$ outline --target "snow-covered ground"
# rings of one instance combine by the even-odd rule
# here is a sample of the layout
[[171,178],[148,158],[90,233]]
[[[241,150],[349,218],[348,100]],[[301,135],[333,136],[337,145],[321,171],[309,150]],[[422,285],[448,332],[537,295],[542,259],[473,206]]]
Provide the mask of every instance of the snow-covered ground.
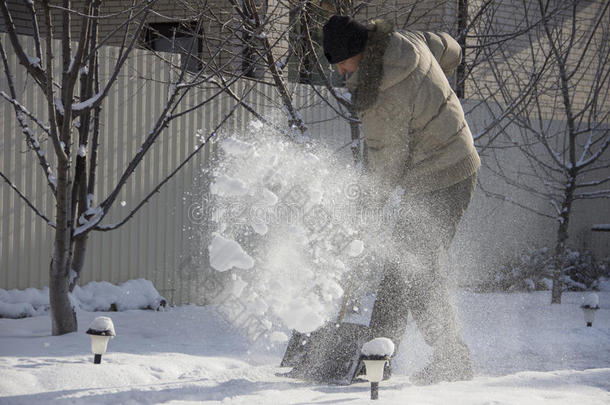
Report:
[[[79,332],[61,336],[51,336],[48,314],[20,319],[0,319],[0,404],[148,404],[232,403],[241,404],[351,404],[369,403],[369,387],[366,382],[347,386],[330,386],[277,377],[275,373],[288,370],[277,367],[286,344],[273,344],[263,337],[252,343],[224,321],[214,307],[183,306],[162,311],[130,310],[119,312],[78,312]],[[412,386],[408,376],[424,364],[430,354],[413,324],[409,328],[394,364],[395,374],[391,380],[380,383],[380,404],[610,404],[610,290],[599,292],[600,304],[593,327],[585,327],[581,303],[586,293],[564,293],[562,305],[550,305],[550,292],[519,294],[478,294],[462,291],[455,296],[465,337],[471,349],[476,373],[473,381],[440,384],[427,387]],[[97,315],[112,317],[116,332],[100,365],[93,364],[89,336],[84,333]]]

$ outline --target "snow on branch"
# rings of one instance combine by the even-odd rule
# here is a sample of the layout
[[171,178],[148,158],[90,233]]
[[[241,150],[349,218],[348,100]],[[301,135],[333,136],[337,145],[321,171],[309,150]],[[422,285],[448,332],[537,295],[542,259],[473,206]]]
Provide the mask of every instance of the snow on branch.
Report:
[[41,63],[41,59],[38,57],[32,57],[28,55],[26,55],[28,61],[31,66],[35,68],[41,68],[40,61]]
[[18,102],[18,101],[11,97],[3,91],[0,91],[0,95],[22,113],[26,115],[26,116],[37,124],[42,130],[48,134],[50,134],[50,128],[46,125],[34,115],[24,106]]
[[82,102],[76,103],[72,105],[72,111],[77,112],[79,112],[85,109],[87,109],[91,108],[96,104],[97,104],[99,99],[103,96],[103,92],[99,92],[90,98]]
[[0,45],[0,56],[2,60],[6,77],[11,95],[10,96],[3,91],[0,92],[0,95],[12,104],[14,108],[16,116],[22,128],[22,133],[25,135],[27,144],[35,151],[41,166],[47,177],[49,185],[54,195],[56,192],[56,182],[51,181],[51,169],[44,152],[40,147],[35,135],[29,127],[24,115],[33,121],[48,134],[50,135],[50,128],[38,119],[16,100],[16,93],[12,76],[10,72],[7,57],[1,42]]
[[[110,77],[101,91],[97,93],[92,97],[82,102],[78,103],[72,105],[72,111],[78,113],[97,107],[109,92],[118,77],[120,71],[127,60],[132,50],[135,46],[140,35],[145,26],[146,19],[154,1],[149,0],[147,5],[141,10],[137,14],[143,13],[136,29],[126,49],[121,47],[120,52],[121,52]],[[92,54],[84,56],[83,60],[87,60]],[[101,42],[98,46],[101,46]]]
[[98,224],[103,219],[105,211],[100,205],[96,207],[90,208],[78,218],[78,222],[79,226],[77,226],[74,232],[74,237],[84,233],[90,230]]
[[[0,13],[4,19],[6,32],[8,33],[9,39],[18,58],[21,65],[25,67],[27,71],[35,80],[46,95],[47,79],[45,72],[40,65],[40,57],[31,57],[26,54],[22,45],[19,40],[11,12],[8,8],[8,2],[4,1],[0,1]],[[34,26],[34,31],[36,43],[37,53],[40,52],[39,38],[38,33],[37,26]]]

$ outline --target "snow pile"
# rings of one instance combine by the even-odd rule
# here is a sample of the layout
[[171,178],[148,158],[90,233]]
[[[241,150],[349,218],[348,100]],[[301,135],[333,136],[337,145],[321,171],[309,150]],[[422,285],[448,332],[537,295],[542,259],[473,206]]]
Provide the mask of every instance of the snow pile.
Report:
[[48,311],[49,305],[49,292],[48,288],[40,289],[28,288],[24,290],[8,290],[0,289],[0,317],[9,318],[21,318],[41,315]]
[[160,306],[165,306],[167,302],[157,291],[151,281],[143,279],[130,280],[117,286],[107,282],[92,282],[82,287],[76,286],[73,293],[80,308],[86,311],[107,311],[113,309],[117,311],[124,311],[134,309],[159,309]]
[[395,348],[394,343],[390,339],[381,337],[383,338],[376,338],[367,342],[362,346],[361,353],[366,356],[391,356],[394,352]]
[[[107,282],[92,282],[82,287],[76,286],[70,296],[75,307],[87,311],[123,311],[135,309],[158,309],[168,303],[157,291],[151,281],[142,279],[128,281],[117,286]],[[49,288],[39,289],[29,288],[25,290],[7,290],[0,289],[0,317],[9,318],[19,318],[43,315],[49,310]]]
[[583,302],[581,306],[582,308],[599,309],[599,296],[595,293],[591,293],[584,297],[583,298]]
[[341,162],[332,152],[315,145],[299,144],[283,136],[265,132],[260,124],[253,121],[245,135],[221,138],[219,156],[207,174],[210,179],[210,204],[216,208],[215,216],[205,223],[210,266],[219,272],[229,272],[233,281],[245,285],[235,297],[247,311],[258,301],[257,317],[269,325],[284,326],[308,333],[336,318],[346,279],[357,265],[375,249],[370,239],[381,240],[380,234],[364,223],[353,220],[359,218],[355,210],[363,189],[371,188],[363,184],[364,180],[349,162]]

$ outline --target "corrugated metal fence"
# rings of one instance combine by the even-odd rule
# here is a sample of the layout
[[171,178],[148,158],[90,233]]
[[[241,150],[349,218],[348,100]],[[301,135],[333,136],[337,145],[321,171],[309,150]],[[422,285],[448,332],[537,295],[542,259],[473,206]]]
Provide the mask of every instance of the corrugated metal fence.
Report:
[[[197,198],[196,179],[214,151],[211,143],[139,211],[134,218],[116,231],[91,233],[81,283],[101,280],[117,283],[136,278],[147,278],[173,303],[199,303],[206,298],[198,296],[201,265],[191,262],[197,239],[190,227],[189,212]],[[95,202],[102,201],[114,186],[165,104],[167,67],[160,58],[138,49],[130,58],[103,106],[98,178]],[[0,288],[6,289],[36,287],[48,286],[48,270],[53,240],[53,230],[29,208],[8,185],[2,182],[0,186]],[[157,142],[123,189],[118,201],[103,223],[118,223],[199,144],[198,132],[206,137],[235,104],[229,95],[221,95],[212,102],[172,122]],[[531,234],[536,242],[550,247],[555,225],[508,205],[498,206],[495,200],[484,198],[479,192],[461,228],[469,250],[480,245],[466,273],[476,273],[474,265],[483,269],[494,266],[497,246],[503,251],[520,252],[525,248],[518,243],[530,241],[523,236]],[[32,151],[28,150],[12,106],[7,101],[0,101],[0,169],[47,217],[54,218],[54,199],[48,191],[45,177]],[[295,102],[312,135],[327,136],[326,142],[340,147],[349,140],[349,126],[317,98],[309,86],[291,84]],[[608,223],[608,206],[604,201],[588,202],[571,226],[574,236],[572,244],[592,249],[602,258],[609,253],[609,233],[590,233],[591,223]],[[43,97],[14,55],[5,34],[0,34],[0,39],[7,49],[11,71],[15,78],[19,101],[44,121],[48,118]],[[243,94],[255,85],[244,100],[259,111],[270,114],[281,105],[273,87],[242,80],[231,87],[238,94]],[[223,128],[227,131],[239,131],[247,126],[253,117],[241,106]],[[107,78],[117,58],[117,48],[106,47],[100,56],[102,78]],[[209,98],[217,89],[209,88],[195,90],[188,95],[182,108],[187,108]],[[486,126],[487,114],[476,110],[467,116],[474,133]],[[40,132],[36,131],[51,160],[53,154],[52,147]],[[30,37],[22,37],[23,44],[32,54],[33,44]],[[3,71],[0,75],[0,90],[8,91]],[[482,171],[479,177],[484,178],[490,174]],[[490,222],[485,215],[494,216]]]
[[[149,278],[161,293],[177,304],[194,301],[182,287],[181,272],[176,270],[184,259],[189,236],[185,229],[188,219],[188,205],[185,200],[193,185],[193,180],[207,163],[214,147],[211,143],[175,177],[123,227],[110,232],[93,232],[90,237],[81,283],[102,280],[117,283],[136,278]],[[103,106],[99,154],[98,177],[95,202],[101,201],[111,191],[130,160],[140,146],[166,101],[168,67],[161,59],[141,49],[132,54]],[[53,240],[53,230],[30,209],[4,181],[0,189],[0,289],[36,287],[48,286],[48,271]],[[193,112],[173,121],[154,146],[123,189],[118,200],[103,223],[117,223],[123,218],[199,144],[198,131],[206,137],[234,105],[233,98],[223,95]],[[49,219],[54,217],[54,200],[34,153],[28,149],[11,104],[4,100],[0,105],[0,121],[3,131],[0,141],[0,169]],[[315,101],[315,94],[308,85],[292,85],[296,105],[301,107],[301,114],[313,134],[330,133],[339,145],[349,137],[349,127],[326,106]],[[5,45],[17,89],[19,102],[45,122],[47,114],[43,95],[18,63],[5,34],[0,34],[0,39]],[[279,105],[279,98],[273,87],[242,80],[231,87],[238,94],[244,94],[251,86],[255,86],[245,100],[259,111],[270,113]],[[107,46],[100,52],[101,80],[109,76],[117,59],[118,49]],[[228,131],[242,130],[253,117],[241,106],[224,128]],[[182,108],[197,104],[218,91],[212,87],[191,92]],[[51,160],[53,154],[51,142],[32,126]],[[24,47],[33,54],[33,40],[28,37],[21,37]],[[3,72],[0,78],[0,89],[8,92],[6,77]]]

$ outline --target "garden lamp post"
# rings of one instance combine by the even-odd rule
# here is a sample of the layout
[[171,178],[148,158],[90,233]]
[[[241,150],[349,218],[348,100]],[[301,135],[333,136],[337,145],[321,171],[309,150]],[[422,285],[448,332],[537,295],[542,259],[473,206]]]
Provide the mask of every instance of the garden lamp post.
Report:
[[376,338],[364,344],[361,350],[362,356],[362,361],[364,362],[366,370],[365,378],[371,382],[371,400],[378,400],[379,393],[378,392],[379,383],[383,380],[384,369],[386,364],[389,360],[394,351],[394,344],[389,338]]
[[112,320],[108,317],[101,316],[94,319],[86,333],[90,335],[92,351],[94,355],[94,364],[100,364],[102,355],[106,352],[108,341],[116,335],[115,332]]
[[599,299],[598,294],[592,293],[585,297],[584,298],[581,307],[583,309],[585,321],[587,327],[592,327],[593,322],[595,317],[595,313],[599,308]]
[[365,356],[363,360],[366,370],[366,379],[371,382],[371,400],[378,400],[378,387],[383,378],[383,372],[385,365],[389,360],[389,356]]

